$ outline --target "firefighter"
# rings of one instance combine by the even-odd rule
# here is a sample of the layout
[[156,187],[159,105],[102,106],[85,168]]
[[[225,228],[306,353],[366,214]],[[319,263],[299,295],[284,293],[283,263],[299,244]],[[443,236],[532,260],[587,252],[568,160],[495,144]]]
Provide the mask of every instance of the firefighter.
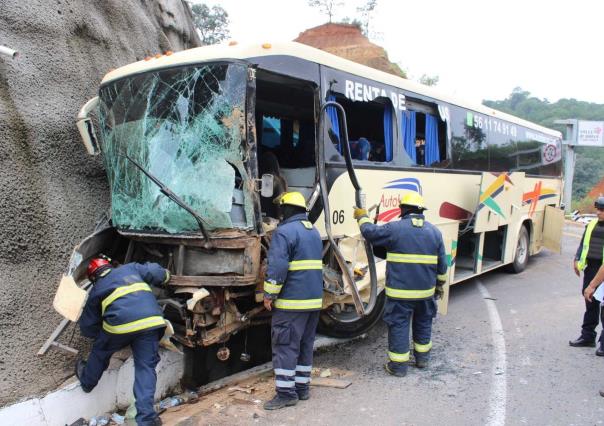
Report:
[[[581,271],[584,273],[582,291],[584,292],[595,276],[603,262],[604,238],[604,197],[601,196],[596,199],[594,205],[597,210],[597,218],[591,221],[586,227],[584,232],[573,262],[573,268],[578,277]],[[575,347],[594,347],[597,334],[595,330],[601,320],[604,325],[604,317],[601,316],[599,300],[586,300],[582,328],[580,337],[573,341],[569,341],[569,345]],[[598,347],[595,354],[599,356],[604,356],[604,330],[600,335]]]
[[138,425],[161,425],[161,420],[153,408],[156,380],[155,368],[159,360],[159,341],[163,334],[166,326],[162,311],[150,287],[167,283],[170,278],[169,272],[156,263],[130,263],[114,268],[107,257],[99,257],[91,260],[87,269],[88,276],[93,285],[79,322],[82,335],[95,339],[87,362],[79,359],[76,364],[76,375],[80,381],[82,390],[87,393],[92,391],[108,366],[112,354],[129,345],[133,352],[135,373],[134,388],[135,405],[137,410],[136,421]]
[[443,286],[446,280],[447,266],[444,245],[440,231],[434,226],[425,220],[423,213],[426,208],[422,196],[412,191],[404,195],[400,203],[401,219],[381,226],[372,223],[365,209],[355,207],[354,216],[358,221],[363,237],[376,246],[382,247],[387,250],[386,294],[387,298],[384,313],[384,320],[388,326],[389,361],[383,366],[389,374],[399,377],[406,376],[410,355],[409,328],[412,327],[414,355],[416,368],[427,368],[432,344],[431,338],[432,322],[437,310],[435,299],[443,296]]
[[264,405],[265,410],[273,410],[294,405],[300,400],[309,400],[309,387],[312,365],[313,347],[322,301],[323,286],[322,273],[322,241],[319,233],[307,219],[305,198],[298,192],[285,192],[275,199],[281,210],[282,221],[273,233],[268,254],[268,265],[264,287],[264,305],[268,311],[274,310],[271,325],[272,352],[275,377],[276,396]]

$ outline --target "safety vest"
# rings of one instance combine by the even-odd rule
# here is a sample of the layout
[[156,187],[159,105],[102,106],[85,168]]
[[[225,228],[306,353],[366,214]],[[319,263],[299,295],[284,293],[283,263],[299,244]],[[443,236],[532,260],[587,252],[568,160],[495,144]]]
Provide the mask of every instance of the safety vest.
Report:
[[[585,269],[587,265],[587,256],[589,251],[589,247],[592,234],[593,231],[598,222],[598,219],[594,219],[587,225],[584,236],[583,241],[582,249],[580,257],[578,261],[578,267],[581,271]],[[603,254],[602,261],[604,265],[604,244],[603,246]]]
[[434,296],[436,281],[447,281],[447,266],[443,240],[440,231],[430,223],[426,222],[423,215],[415,214],[409,214],[397,221],[380,226],[374,224],[369,220],[358,220],[363,237],[375,245],[386,248],[387,252],[386,283],[386,296],[394,299],[405,300],[419,300],[428,299]]
[[322,241],[319,233],[307,219],[305,214],[299,214],[291,217],[281,223],[274,232],[271,239],[271,244],[268,254],[268,265],[264,288],[264,292],[268,297],[275,298],[274,305],[276,309],[288,311],[313,311],[322,309],[323,284],[322,271]]

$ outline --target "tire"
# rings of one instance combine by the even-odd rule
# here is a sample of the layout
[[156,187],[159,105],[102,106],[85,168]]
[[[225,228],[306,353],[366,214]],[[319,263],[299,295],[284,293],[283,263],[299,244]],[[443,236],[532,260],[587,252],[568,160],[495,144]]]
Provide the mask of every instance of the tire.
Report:
[[356,337],[368,331],[381,319],[383,312],[386,298],[384,290],[377,297],[376,303],[372,312],[367,316],[360,318],[352,306],[351,311],[347,312],[336,313],[331,309],[327,309],[321,312],[318,328],[319,333],[329,336],[340,338],[351,338]]
[[529,234],[527,228],[523,225],[520,230],[516,247],[514,261],[510,264],[507,267],[508,272],[515,273],[521,273],[525,269],[528,262],[529,254]]

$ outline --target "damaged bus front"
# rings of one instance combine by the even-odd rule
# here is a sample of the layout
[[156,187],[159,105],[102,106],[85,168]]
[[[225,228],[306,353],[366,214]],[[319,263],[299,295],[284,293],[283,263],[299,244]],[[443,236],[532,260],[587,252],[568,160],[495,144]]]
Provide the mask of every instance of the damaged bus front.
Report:
[[[171,271],[171,281],[156,294],[167,319],[174,325],[175,338],[195,360],[185,363],[186,375],[203,377],[212,362],[228,360],[233,349],[241,352],[237,359],[246,360],[248,352],[260,351],[254,362],[266,361],[270,356],[269,327],[250,327],[254,325],[268,325],[269,314],[262,305],[266,256],[279,214],[270,200],[285,188],[302,192],[310,205],[309,219],[318,225],[324,242],[324,311],[321,319],[323,332],[343,337],[362,334],[380,318],[383,296],[376,307],[377,287],[372,254],[362,263],[352,263],[339,247],[342,236],[330,232],[329,187],[332,180],[325,167],[325,140],[330,145],[326,105],[320,106],[319,73],[305,80],[279,74],[239,59],[176,64],[171,57],[163,66],[139,62],[110,73],[102,83],[98,96],[81,109],[77,124],[84,143],[90,154],[102,154],[111,196],[110,217],[75,249],[67,272],[81,286],[85,284],[87,260],[103,252],[118,263],[155,261]],[[98,117],[98,142],[92,116]],[[348,174],[356,181],[349,157]],[[248,351],[247,336],[254,336]]]
[[[246,103],[253,98],[254,85],[253,70],[242,62],[223,62],[151,71],[102,84],[97,102],[88,102],[80,115],[78,124],[88,151],[101,152],[107,173],[111,199],[111,219],[75,249],[69,271],[78,283],[86,279],[84,272],[88,259],[102,252],[119,263],[154,261],[172,271],[172,281],[157,296],[176,332],[174,337],[186,347],[207,346],[228,340],[230,335],[249,325],[263,309],[256,302],[256,287],[262,280],[260,270],[263,231],[259,207],[258,183],[255,143],[246,140],[253,135],[246,124],[253,115],[253,106]],[[95,109],[97,103],[100,141],[97,145],[94,129],[87,112]]]

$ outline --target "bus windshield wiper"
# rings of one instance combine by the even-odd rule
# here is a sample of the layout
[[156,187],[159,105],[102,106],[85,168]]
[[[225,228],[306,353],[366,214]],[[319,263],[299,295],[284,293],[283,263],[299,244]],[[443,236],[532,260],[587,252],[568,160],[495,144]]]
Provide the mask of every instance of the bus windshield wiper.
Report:
[[162,193],[176,204],[192,215],[195,219],[206,242],[206,248],[210,248],[211,245],[209,236],[203,224],[203,220],[200,215],[196,212],[169,188],[164,184],[161,181],[128,155],[124,153],[117,154],[123,156],[131,162],[152,181],[160,188],[160,192]]

